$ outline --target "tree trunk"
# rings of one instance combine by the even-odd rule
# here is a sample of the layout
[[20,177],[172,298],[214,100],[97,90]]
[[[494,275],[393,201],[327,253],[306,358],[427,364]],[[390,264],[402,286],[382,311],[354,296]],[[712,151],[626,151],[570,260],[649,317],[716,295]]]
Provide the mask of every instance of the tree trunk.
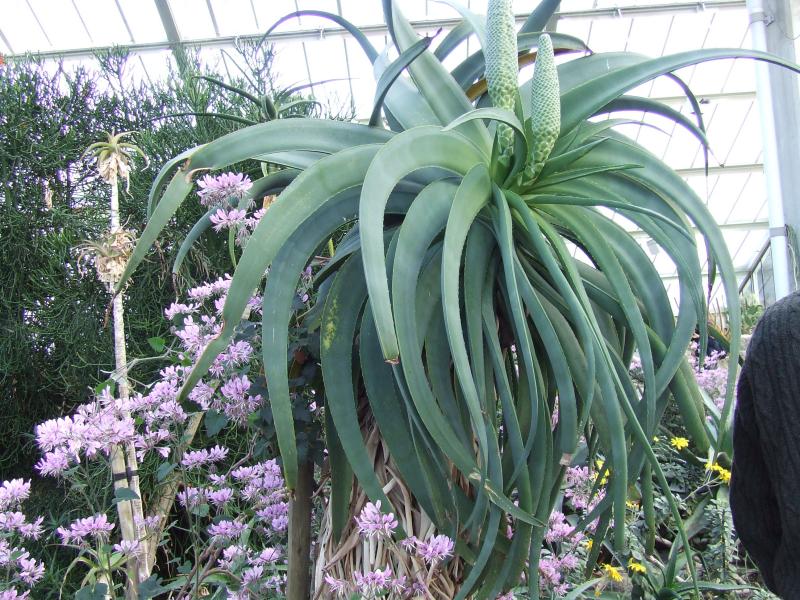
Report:
[[290,503],[289,516],[289,526],[287,600],[309,600],[311,591],[311,526],[314,465],[313,460],[308,459],[299,465],[297,485]]
[[[148,556],[147,539],[140,539],[136,520],[142,521],[144,516],[138,473],[138,462],[133,444],[129,443],[122,447],[118,447],[113,450],[111,463],[115,489],[128,488],[137,495],[138,499],[129,501],[118,502],[117,506],[121,533],[124,540],[139,541],[141,556]],[[127,357],[124,326],[124,308],[122,292],[114,297],[112,306],[115,364],[115,370],[118,376],[118,397],[124,401],[128,400],[130,394],[127,376]],[[149,576],[145,560],[133,560],[128,563],[128,572],[129,584],[127,588],[127,596],[134,599],[137,595],[138,583]],[[110,221],[110,232],[114,232],[120,228],[118,188],[116,180],[111,183]]]

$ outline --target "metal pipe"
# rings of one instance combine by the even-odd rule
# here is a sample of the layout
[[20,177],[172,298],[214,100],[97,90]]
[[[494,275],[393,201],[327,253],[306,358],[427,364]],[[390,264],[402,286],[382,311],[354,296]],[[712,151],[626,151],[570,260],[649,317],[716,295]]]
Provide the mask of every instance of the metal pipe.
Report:
[[[756,75],[756,84],[763,143],[763,166],[767,191],[773,276],[776,300],[786,296],[791,292],[790,269],[790,261],[784,209],[776,126],[771,79],[768,64],[759,61],[755,63]],[[763,0],[747,0],[753,49],[768,51],[766,28],[771,21],[765,10]]]

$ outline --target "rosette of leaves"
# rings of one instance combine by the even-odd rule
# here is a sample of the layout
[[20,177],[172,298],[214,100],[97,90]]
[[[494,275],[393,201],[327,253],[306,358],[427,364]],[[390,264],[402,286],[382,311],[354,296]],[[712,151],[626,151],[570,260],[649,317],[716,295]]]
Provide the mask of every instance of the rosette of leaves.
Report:
[[[610,521],[624,523],[626,496],[637,485],[651,520],[655,479],[669,500],[677,523],[682,522],[650,443],[668,403],[675,402],[698,451],[709,451],[711,437],[727,444],[727,431],[708,431],[701,397],[683,354],[697,326],[705,338],[707,309],[693,227],[700,231],[732,307],[738,296],[733,266],[721,234],[706,206],[673,170],[614,128],[621,120],[594,121],[591,117],[619,110],[644,109],[670,118],[706,143],[702,125],[655,101],[627,95],[630,90],[655,78],[679,69],[708,60],[748,57],[797,68],[771,55],[738,49],[693,51],[655,59],[627,53],[590,54],[578,39],[555,33],[544,39],[540,33],[558,3],[546,0],[516,32],[508,18],[486,21],[460,7],[464,20],[430,52],[430,39],[420,39],[391,0],[383,0],[385,18],[399,57],[389,64],[358,29],[339,16],[314,10],[291,14],[323,16],[350,30],[379,74],[374,109],[369,125],[314,119],[275,120],[243,129],[177,157],[162,168],[151,193],[152,213],[125,273],[129,276],[192,189],[194,175],[252,158],[287,166],[254,182],[250,195],[278,194],[238,261],[223,312],[224,328],[203,354],[181,394],[184,399],[233,336],[253,290],[264,284],[263,362],[287,486],[296,485],[298,465],[287,372],[287,333],[297,281],[313,256],[346,223],[353,226],[316,277],[320,301],[319,318],[335,533],[346,523],[353,475],[370,498],[391,509],[365,450],[357,402],[364,397],[406,485],[438,529],[457,540],[456,552],[469,565],[457,597],[493,598],[516,583],[525,568],[532,597],[538,595],[537,563],[545,526],[566,467],[584,439],[590,455],[602,454],[608,493],[586,520],[600,518],[596,538],[605,538]],[[646,232],[677,265],[681,298],[675,318],[660,277],[637,242],[609,217],[617,212]],[[483,47],[450,72],[440,62],[466,37],[475,33]],[[644,385],[640,394],[626,371],[634,351],[641,357]],[[519,65],[535,62],[533,81],[508,89]],[[732,354],[738,354],[739,311],[731,308]],[[625,527],[613,529],[614,549],[625,553]],[[490,2],[490,11],[510,12],[510,0]],[[580,55],[556,66],[552,56],[570,52]],[[506,539],[506,514],[514,521],[514,537]],[[733,390],[735,364],[732,360],[729,391]],[[730,391],[723,413],[730,415]],[[594,543],[592,561],[603,545]]]

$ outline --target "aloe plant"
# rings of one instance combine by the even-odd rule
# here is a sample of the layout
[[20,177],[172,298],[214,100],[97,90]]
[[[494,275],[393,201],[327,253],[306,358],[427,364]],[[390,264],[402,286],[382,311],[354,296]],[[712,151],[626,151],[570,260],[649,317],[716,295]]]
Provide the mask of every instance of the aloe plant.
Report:
[[[595,537],[605,538],[610,520],[623,524],[628,490],[640,485],[646,513],[653,520],[653,477],[668,499],[677,523],[682,522],[650,443],[668,403],[675,401],[697,449],[714,454],[729,447],[728,426],[736,364],[731,360],[728,397],[711,448],[702,399],[683,355],[697,326],[705,340],[707,308],[693,226],[702,233],[730,305],[731,353],[738,354],[739,323],[735,274],[724,240],[703,202],[672,169],[614,129],[623,119],[591,120],[594,116],[632,108],[658,113],[687,128],[705,145],[704,126],[655,101],[627,95],[630,90],[661,75],[674,78],[696,100],[672,71],[704,61],[748,57],[799,69],[772,55],[738,49],[693,51],[654,59],[628,53],[591,54],[580,39],[541,31],[559,2],[544,0],[516,34],[508,25],[509,1],[492,2],[488,22],[458,6],[465,20],[430,51],[391,0],[383,0],[384,13],[399,59],[390,66],[359,30],[340,16],[313,10],[291,14],[327,17],[350,31],[379,72],[375,116],[368,125],[314,119],[275,120],[248,127],[183,154],[164,166],[152,187],[150,218],[122,279],[130,275],[193,188],[192,176],[252,158],[286,166],[254,182],[250,195],[280,194],[252,236],[236,267],[223,313],[225,327],[203,354],[180,395],[183,400],[234,335],[253,290],[264,283],[263,359],[286,482],[294,488],[299,473],[286,363],[287,332],[297,280],[310,259],[346,222],[354,225],[317,278],[322,306],[319,324],[332,479],[332,528],[335,539],[346,524],[353,474],[368,497],[391,510],[362,437],[364,401],[404,483],[436,528],[457,540],[456,554],[467,564],[457,597],[493,598],[516,583],[526,568],[532,598],[538,596],[537,565],[544,529],[564,473],[579,447],[603,456],[609,491],[586,520],[601,519]],[[608,214],[621,214],[647,233],[677,265],[681,298],[675,317],[660,277],[639,245]],[[485,45],[450,72],[440,62],[470,33]],[[626,372],[634,353],[640,356],[645,377],[642,394]],[[517,87],[517,66],[535,61],[533,80]],[[625,528],[613,529],[614,549],[625,553]],[[514,519],[514,537],[506,539],[504,514]],[[554,55],[577,53],[578,57],[555,66]]]

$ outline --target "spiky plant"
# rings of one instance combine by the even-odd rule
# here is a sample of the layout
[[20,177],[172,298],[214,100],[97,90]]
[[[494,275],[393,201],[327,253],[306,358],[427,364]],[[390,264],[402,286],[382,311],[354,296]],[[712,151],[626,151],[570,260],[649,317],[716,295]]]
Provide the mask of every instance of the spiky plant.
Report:
[[[295,487],[298,464],[287,373],[287,332],[297,280],[312,256],[346,223],[355,224],[317,279],[321,303],[321,355],[332,479],[331,528],[335,541],[348,523],[353,474],[367,497],[391,509],[361,431],[366,418],[374,420],[403,484],[438,530],[457,539],[456,553],[467,566],[456,597],[492,598],[517,582],[525,568],[532,598],[538,596],[538,559],[548,516],[560,489],[562,477],[578,448],[603,456],[609,491],[585,521],[599,520],[595,539],[604,539],[610,522],[624,523],[627,493],[638,485],[649,520],[653,518],[653,476],[663,489],[678,524],[680,517],[650,443],[668,402],[675,402],[698,451],[715,453],[729,449],[730,393],[717,432],[707,431],[702,399],[683,355],[697,326],[705,337],[707,309],[693,227],[703,234],[728,296],[733,356],[738,353],[739,325],[735,273],[721,234],[706,206],[674,171],[613,128],[622,120],[591,121],[597,115],[634,107],[669,117],[706,143],[702,125],[655,101],[626,95],[629,90],[665,74],[687,66],[714,59],[749,57],[798,68],[770,55],[736,49],[695,51],[654,59],[624,53],[590,54],[578,39],[551,32],[554,55],[577,51],[583,55],[555,67],[542,29],[558,3],[546,0],[515,34],[506,26],[495,28],[461,7],[464,23],[447,35],[432,54],[391,0],[383,0],[384,14],[400,58],[389,66],[359,30],[339,16],[315,10],[292,14],[324,16],[349,29],[374,65],[383,66],[371,126],[314,119],[276,120],[246,128],[179,156],[163,167],[151,191],[152,213],[124,276],[129,276],[192,189],[194,175],[252,158],[286,165],[286,169],[254,182],[250,195],[280,194],[251,238],[237,266],[223,312],[224,328],[200,358],[179,398],[184,399],[231,340],[252,293],[264,280],[263,359],[286,482]],[[681,294],[676,318],[660,277],[637,242],[607,215],[620,214],[646,232],[677,265]],[[487,45],[448,73],[440,61],[472,31]],[[494,79],[517,82],[516,64],[531,64],[541,43],[533,85],[495,88]],[[644,387],[639,395],[626,370],[634,352],[642,359]],[[613,529],[614,549],[625,554],[625,527]],[[506,539],[506,516],[514,520],[514,537]],[[206,225],[199,223],[185,243],[190,245]],[[594,543],[591,559],[596,559],[602,544]],[[499,61],[495,51],[518,59]],[[700,106],[684,85],[698,115]],[[733,390],[733,360],[728,389]]]

